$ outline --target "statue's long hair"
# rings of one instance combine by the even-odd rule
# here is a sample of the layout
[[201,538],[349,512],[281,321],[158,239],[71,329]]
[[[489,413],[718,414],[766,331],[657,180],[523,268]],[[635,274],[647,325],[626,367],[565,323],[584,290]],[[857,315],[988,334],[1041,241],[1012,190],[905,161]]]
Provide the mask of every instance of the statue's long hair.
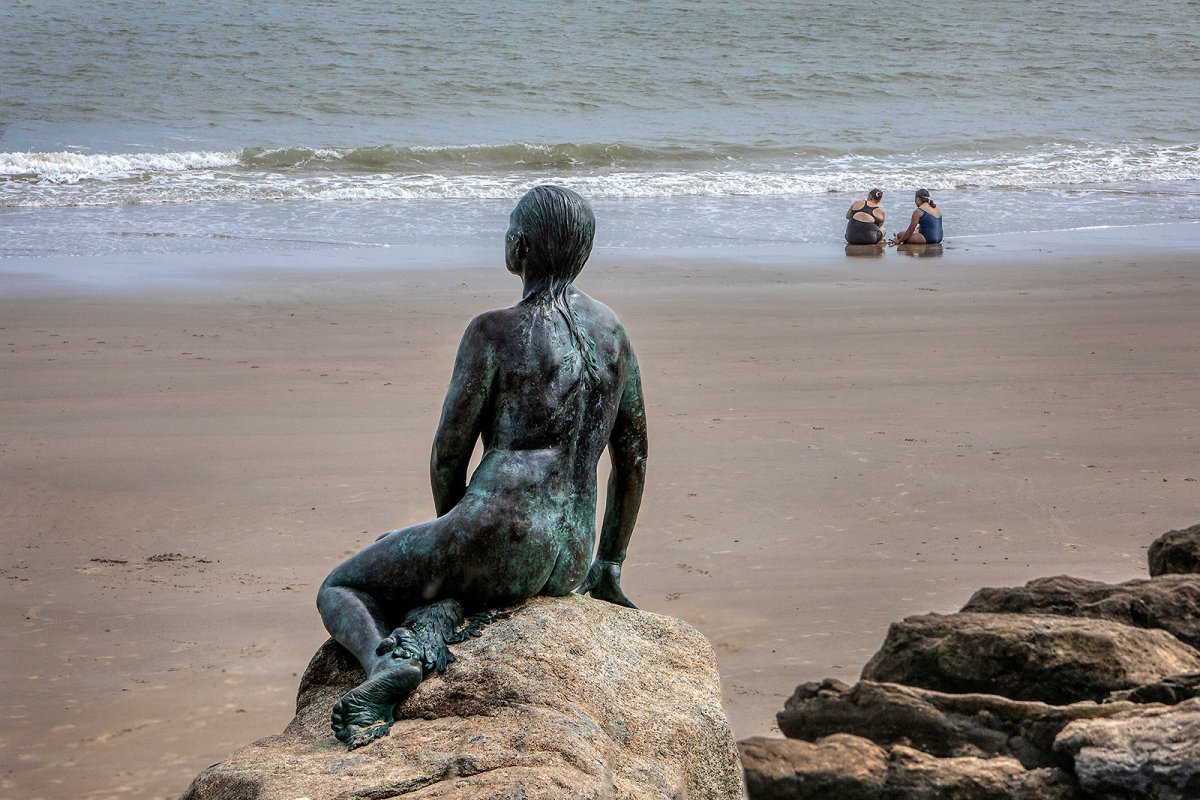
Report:
[[570,299],[569,288],[590,256],[595,230],[595,217],[590,205],[574,191],[556,185],[538,185],[525,194],[514,209],[512,234],[520,237],[524,248],[524,273],[526,292],[523,302],[539,304],[548,312],[557,313],[564,320],[581,361],[582,377],[592,384],[600,377],[594,351],[594,344],[581,328]]

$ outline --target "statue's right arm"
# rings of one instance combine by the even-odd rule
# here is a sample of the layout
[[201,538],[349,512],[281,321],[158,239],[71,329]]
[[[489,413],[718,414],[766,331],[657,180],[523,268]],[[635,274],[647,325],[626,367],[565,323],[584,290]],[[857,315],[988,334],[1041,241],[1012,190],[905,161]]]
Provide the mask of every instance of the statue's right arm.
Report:
[[444,403],[431,454],[430,471],[436,514],[441,516],[451,510],[465,494],[468,465],[482,426],[482,414],[487,404],[493,375],[492,345],[486,333],[484,317],[477,317],[468,327],[460,343],[449,388]]
[[648,447],[645,409],[639,367],[631,349],[629,355],[629,370],[609,444],[612,466],[607,490],[605,510],[597,555],[580,590],[596,598],[627,606],[635,607],[620,588],[620,572],[638,515],[645,481]]

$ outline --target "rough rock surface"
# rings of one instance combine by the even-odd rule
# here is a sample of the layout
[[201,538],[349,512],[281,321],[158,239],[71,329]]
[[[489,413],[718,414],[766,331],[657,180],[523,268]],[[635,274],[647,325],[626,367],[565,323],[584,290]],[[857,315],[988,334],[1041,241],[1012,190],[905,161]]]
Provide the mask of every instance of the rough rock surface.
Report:
[[750,797],[761,800],[939,800],[1066,800],[1077,797],[1073,783],[1063,772],[1054,768],[1027,770],[1013,758],[936,758],[904,746],[884,748],[862,738],[840,733],[814,742],[756,737],[739,742]]
[[397,710],[397,721],[387,737],[350,753],[334,739],[329,727],[330,709],[337,697],[363,679],[360,668],[343,648],[329,641],[314,657],[301,682],[295,717],[282,734],[262,739],[199,774],[182,800],[293,800],[297,798],[547,798],[742,798],[743,789],[736,748],[720,703],[719,677],[712,648],[698,632],[678,620],[585,598],[536,598],[452,650],[459,659],[442,675],[429,677]]
[[989,694],[949,694],[897,684],[862,681],[852,688],[839,681],[830,679],[799,685],[777,718],[780,729],[788,738],[814,741],[840,732],[866,738],[880,745],[906,745],[939,757],[975,756],[980,757],[1005,756],[1016,758],[1026,768],[1047,767],[1059,764],[1052,749],[1056,735],[1073,720],[1108,717],[1137,707],[1131,702],[1094,703],[1089,701],[1060,706],[1038,702],[1013,700]]
[[1192,647],[1200,647],[1200,575],[1163,575],[1158,577],[1111,584],[1064,576],[1041,578],[1029,582],[1022,587],[979,589],[963,608],[964,612],[1011,613],[1037,613],[1109,620],[1139,627],[1164,629]]
[[932,614],[910,617],[891,626],[881,650],[864,667],[862,679],[898,683],[952,693],[987,692],[1019,700],[1038,700],[1055,705],[1085,700],[1102,700],[1111,692],[1131,688],[1176,674],[1200,669],[1200,653],[1163,631],[1138,628],[1097,619],[1080,619],[1048,615],[963,613],[947,615]]
[[1170,531],[1162,535],[1151,544],[1148,551],[1148,563],[1150,575],[1155,576],[1171,573],[1200,573],[1200,523],[1187,529]]
[[835,797],[839,800],[969,800],[973,798],[1200,799],[1200,642],[1200,525],[1163,535],[1149,548],[1151,578],[1113,585],[1065,576],[1036,579],[1022,587],[979,589],[959,614],[914,616],[892,625],[882,647],[864,668],[861,681],[853,687],[831,678],[799,685],[777,718],[784,740],[757,738],[740,742],[750,800]]
[[1144,706],[1107,719],[1074,722],[1063,730],[1055,744],[1056,749],[1070,756],[1074,762],[1074,770],[1083,792],[1096,797],[1151,798],[1158,800],[1191,800],[1200,796],[1200,698],[1172,706]]
[[1141,704],[1154,703],[1173,705],[1195,697],[1200,697],[1200,672],[1190,672],[1166,677],[1159,681],[1142,685],[1132,689],[1112,693],[1109,698],[1110,704],[1114,701],[1128,701]]

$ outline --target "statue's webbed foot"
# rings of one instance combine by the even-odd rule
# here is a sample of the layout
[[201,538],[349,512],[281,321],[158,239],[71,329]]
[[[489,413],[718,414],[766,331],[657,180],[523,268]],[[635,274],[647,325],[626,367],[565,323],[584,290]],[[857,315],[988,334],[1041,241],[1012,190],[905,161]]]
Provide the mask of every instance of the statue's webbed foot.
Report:
[[511,617],[514,609],[508,608],[505,609],[493,609],[473,614],[467,617],[461,626],[456,629],[450,642],[454,643],[464,641],[469,637],[481,637],[484,626],[493,622]]
[[405,654],[403,649],[394,647],[389,655],[385,649],[377,667],[366,681],[342,696],[332,708],[331,726],[337,739],[347,745],[348,749],[356,749],[387,734],[394,719],[394,707],[418,686],[424,675],[419,659]]
[[484,625],[510,615],[511,611],[489,611],[466,616],[460,603],[452,599],[448,599],[414,609],[405,616],[403,628],[397,628],[379,648],[393,647],[387,643],[395,641],[395,647],[403,647],[419,658],[426,673],[444,671],[448,665],[456,660],[447,645],[461,642],[472,636],[479,636]]
[[464,622],[464,614],[462,606],[455,600],[447,599],[428,605],[419,607],[409,612],[404,619],[404,630],[409,633],[414,641],[424,669],[426,673],[434,671],[443,672],[448,664],[456,660],[454,656],[449,650],[446,644],[462,641],[462,637],[456,636],[456,631]]

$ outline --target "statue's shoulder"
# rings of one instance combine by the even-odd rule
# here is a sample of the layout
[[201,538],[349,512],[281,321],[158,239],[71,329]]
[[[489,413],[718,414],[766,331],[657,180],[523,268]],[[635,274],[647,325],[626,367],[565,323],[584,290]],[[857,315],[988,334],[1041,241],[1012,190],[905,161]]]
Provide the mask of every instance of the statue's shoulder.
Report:
[[618,316],[612,309],[602,302],[575,288],[572,294],[572,301],[575,305],[577,311],[587,316],[590,320],[616,332],[621,336],[625,335],[624,328]]
[[474,317],[467,326],[464,338],[472,338],[480,336],[487,338],[509,329],[522,314],[522,309],[518,306],[495,309],[483,312]]

